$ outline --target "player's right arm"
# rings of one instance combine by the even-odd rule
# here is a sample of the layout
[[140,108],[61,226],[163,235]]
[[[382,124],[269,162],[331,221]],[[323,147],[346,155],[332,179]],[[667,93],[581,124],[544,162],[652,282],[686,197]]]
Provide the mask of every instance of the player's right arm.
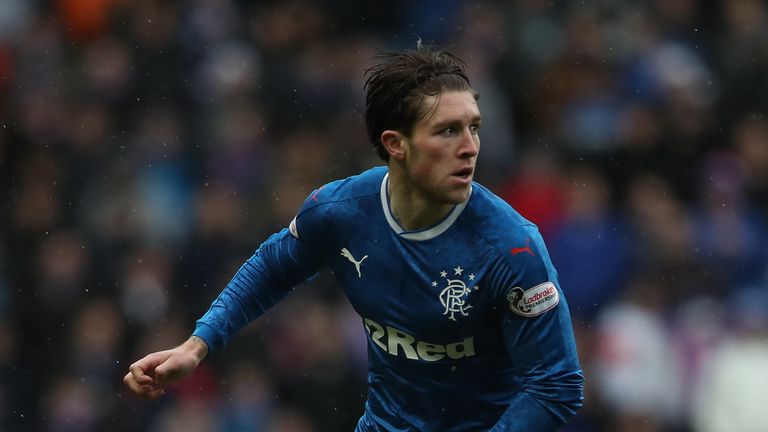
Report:
[[320,257],[287,228],[269,237],[259,248],[241,267],[225,288],[213,302],[208,310],[197,322],[193,335],[205,341],[211,350],[221,349],[236,332],[268,310],[288,294],[294,286],[314,276],[322,265]]
[[[173,349],[152,353],[132,364],[123,381],[132,392],[144,398],[154,399],[164,394],[163,385],[178,381],[192,372],[209,352],[222,348],[232,335],[265,312],[292,291],[294,286],[314,276],[321,267],[323,262],[321,255],[315,252],[313,245],[321,241],[321,230],[316,227],[320,224],[318,212],[307,211],[313,201],[308,199],[299,215],[291,224],[290,228],[286,228],[268,238],[242,266],[213,302],[208,310],[196,323],[196,327],[190,339]],[[298,219],[306,230],[306,234],[299,238]]]

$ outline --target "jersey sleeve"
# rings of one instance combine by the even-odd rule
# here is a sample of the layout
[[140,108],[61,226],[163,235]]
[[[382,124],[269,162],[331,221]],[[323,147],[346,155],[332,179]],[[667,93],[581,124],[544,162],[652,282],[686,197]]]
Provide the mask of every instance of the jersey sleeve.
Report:
[[[234,276],[213,302],[207,312],[197,321],[193,335],[203,338],[211,351],[221,349],[236,332],[260,316],[291,292],[295,286],[315,276],[323,264],[323,259],[316,246],[320,238],[309,233],[320,233],[321,230],[310,228],[315,225],[321,225],[319,212],[313,211],[309,198],[289,226],[269,237],[239,269]],[[308,235],[299,235],[300,226]]]
[[494,270],[494,291],[500,314],[501,328],[509,356],[519,371],[522,389],[513,399],[508,408],[491,431],[497,432],[506,431],[554,431],[559,427],[581,407],[583,398],[583,374],[580,368],[569,310],[544,243],[535,225],[525,228],[525,237],[521,239],[518,247],[503,250]]

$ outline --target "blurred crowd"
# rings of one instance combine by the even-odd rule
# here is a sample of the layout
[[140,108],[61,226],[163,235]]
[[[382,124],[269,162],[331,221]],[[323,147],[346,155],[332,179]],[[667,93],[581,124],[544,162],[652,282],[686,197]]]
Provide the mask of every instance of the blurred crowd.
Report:
[[484,116],[478,178],[540,227],[570,304],[587,384],[585,405],[565,432],[744,432],[768,430],[768,236],[768,7],[762,0],[586,0],[577,2],[476,0],[353,2],[338,0],[0,0],[0,431],[250,431],[301,432],[352,431],[365,401],[365,331],[330,274],[322,274],[235,337],[224,352],[212,354],[193,375],[158,401],[144,402],[125,393],[121,380],[133,360],[184,341],[198,318],[237,269],[269,234],[286,226],[308,193],[324,183],[380,163],[366,139],[363,122],[363,73],[377,49],[414,48],[417,38],[449,48],[465,60]]

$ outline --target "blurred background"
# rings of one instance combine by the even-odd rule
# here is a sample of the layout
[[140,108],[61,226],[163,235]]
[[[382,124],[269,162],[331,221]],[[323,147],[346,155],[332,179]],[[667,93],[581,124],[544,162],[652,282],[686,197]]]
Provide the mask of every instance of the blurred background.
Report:
[[417,38],[449,48],[466,61],[484,116],[478,178],[540,227],[569,300],[587,381],[585,406],[564,432],[768,431],[768,187],[768,6],[761,0],[441,1],[390,0],[386,2],[198,0],[0,0],[0,431],[351,431],[363,409],[366,369],[364,330],[331,276],[323,274],[239,334],[223,352],[211,355],[193,375],[156,402],[143,402],[125,393],[121,381],[129,364],[150,351],[169,348],[186,339],[197,319],[241,264],[269,234],[286,226],[308,193],[321,184],[380,163],[367,142],[363,122],[363,72],[377,49],[414,48]]

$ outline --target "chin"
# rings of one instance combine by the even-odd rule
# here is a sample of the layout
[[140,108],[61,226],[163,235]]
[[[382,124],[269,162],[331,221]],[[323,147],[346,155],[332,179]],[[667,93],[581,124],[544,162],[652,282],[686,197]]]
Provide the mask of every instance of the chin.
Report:
[[447,204],[456,205],[461,203],[465,201],[468,197],[471,189],[467,187],[460,190],[452,191],[444,196],[444,202]]

